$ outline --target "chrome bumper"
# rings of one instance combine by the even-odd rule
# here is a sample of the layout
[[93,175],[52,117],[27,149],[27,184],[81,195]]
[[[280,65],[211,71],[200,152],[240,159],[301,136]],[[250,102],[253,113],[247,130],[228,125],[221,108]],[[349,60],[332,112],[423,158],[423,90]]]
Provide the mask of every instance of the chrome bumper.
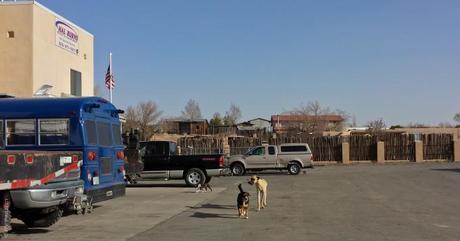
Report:
[[229,175],[231,173],[229,168],[223,168],[219,169],[207,169],[206,171],[208,176],[218,176]]
[[40,208],[45,208],[60,205],[66,203],[68,199],[72,198],[77,193],[83,193],[83,180],[78,180],[76,181],[69,181],[57,183],[51,183],[34,188],[27,189],[21,190],[15,190],[10,192],[12,202],[15,208],[23,209]]

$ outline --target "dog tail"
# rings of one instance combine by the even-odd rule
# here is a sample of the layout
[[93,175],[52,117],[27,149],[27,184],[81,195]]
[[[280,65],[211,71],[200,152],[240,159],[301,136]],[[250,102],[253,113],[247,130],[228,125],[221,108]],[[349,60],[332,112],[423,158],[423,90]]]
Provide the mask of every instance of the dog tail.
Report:
[[238,187],[240,191],[240,193],[244,193],[244,191],[242,187],[242,184],[239,184]]

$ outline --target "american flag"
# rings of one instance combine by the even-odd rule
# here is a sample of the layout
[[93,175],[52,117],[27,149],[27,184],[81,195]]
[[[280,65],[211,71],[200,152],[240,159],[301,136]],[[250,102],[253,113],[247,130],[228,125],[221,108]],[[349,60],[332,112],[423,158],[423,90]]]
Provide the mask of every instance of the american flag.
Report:
[[107,71],[105,79],[105,83],[106,87],[110,90],[110,89],[114,89],[115,83],[115,81],[113,75],[111,73],[111,67],[109,64]]

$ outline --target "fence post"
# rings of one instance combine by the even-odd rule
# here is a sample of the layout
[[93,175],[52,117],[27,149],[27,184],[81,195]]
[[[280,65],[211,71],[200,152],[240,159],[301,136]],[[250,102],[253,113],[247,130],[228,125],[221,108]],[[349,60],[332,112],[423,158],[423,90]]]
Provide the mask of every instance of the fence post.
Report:
[[377,163],[385,163],[385,148],[384,143],[385,142],[379,141],[377,143]]
[[350,146],[348,142],[343,142],[342,145],[342,163],[345,164],[350,164]]
[[455,140],[453,141],[454,155],[454,161],[456,162],[460,162],[460,140]]
[[415,162],[419,162],[423,161],[424,157],[423,142],[421,141],[415,141]]

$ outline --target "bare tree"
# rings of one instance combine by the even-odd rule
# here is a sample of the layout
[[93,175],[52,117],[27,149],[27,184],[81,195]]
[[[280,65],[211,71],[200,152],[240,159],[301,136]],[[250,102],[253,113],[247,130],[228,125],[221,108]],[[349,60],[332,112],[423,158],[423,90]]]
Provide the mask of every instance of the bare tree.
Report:
[[[342,110],[338,109],[331,111],[330,107],[325,107],[321,105],[318,101],[313,101],[315,102],[310,102],[306,104],[303,104],[293,110],[289,112],[290,114],[299,115],[311,116],[311,120],[303,122],[303,130],[311,133],[316,132],[321,132],[326,130],[330,130],[341,131],[347,124],[351,116],[346,112]],[[321,115],[337,115],[341,116],[343,120],[342,122],[327,126],[321,119]]]
[[459,123],[460,123],[460,112],[458,114],[457,112],[453,118],[454,120],[455,121]]
[[213,114],[213,118],[210,121],[210,125],[213,126],[219,126],[223,124],[222,118],[220,113],[218,112],[217,112]]
[[194,120],[202,119],[202,116],[201,111],[199,105],[195,100],[191,99],[187,102],[187,103],[182,112],[182,117],[193,121]]
[[234,125],[241,119],[242,115],[240,108],[234,104],[231,104],[231,105],[224,118],[224,124],[227,125]]
[[382,132],[386,127],[386,125],[382,118],[368,122],[368,125],[367,125],[369,132],[374,133]]
[[154,126],[157,122],[162,113],[159,109],[158,105],[152,101],[147,101],[145,102],[141,102],[134,106],[129,106],[126,110],[125,116],[126,120],[125,127],[126,130],[133,128],[139,129],[141,133],[141,139],[150,139],[154,132]]
[[422,123],[412,122],[411,122],[406,126],[409,128],[424,128],[428,127],[428,126]]
[[445,128],[452,128],[453,126],[451,123],[447,122],[442,122],[438,124],[438,127]]

